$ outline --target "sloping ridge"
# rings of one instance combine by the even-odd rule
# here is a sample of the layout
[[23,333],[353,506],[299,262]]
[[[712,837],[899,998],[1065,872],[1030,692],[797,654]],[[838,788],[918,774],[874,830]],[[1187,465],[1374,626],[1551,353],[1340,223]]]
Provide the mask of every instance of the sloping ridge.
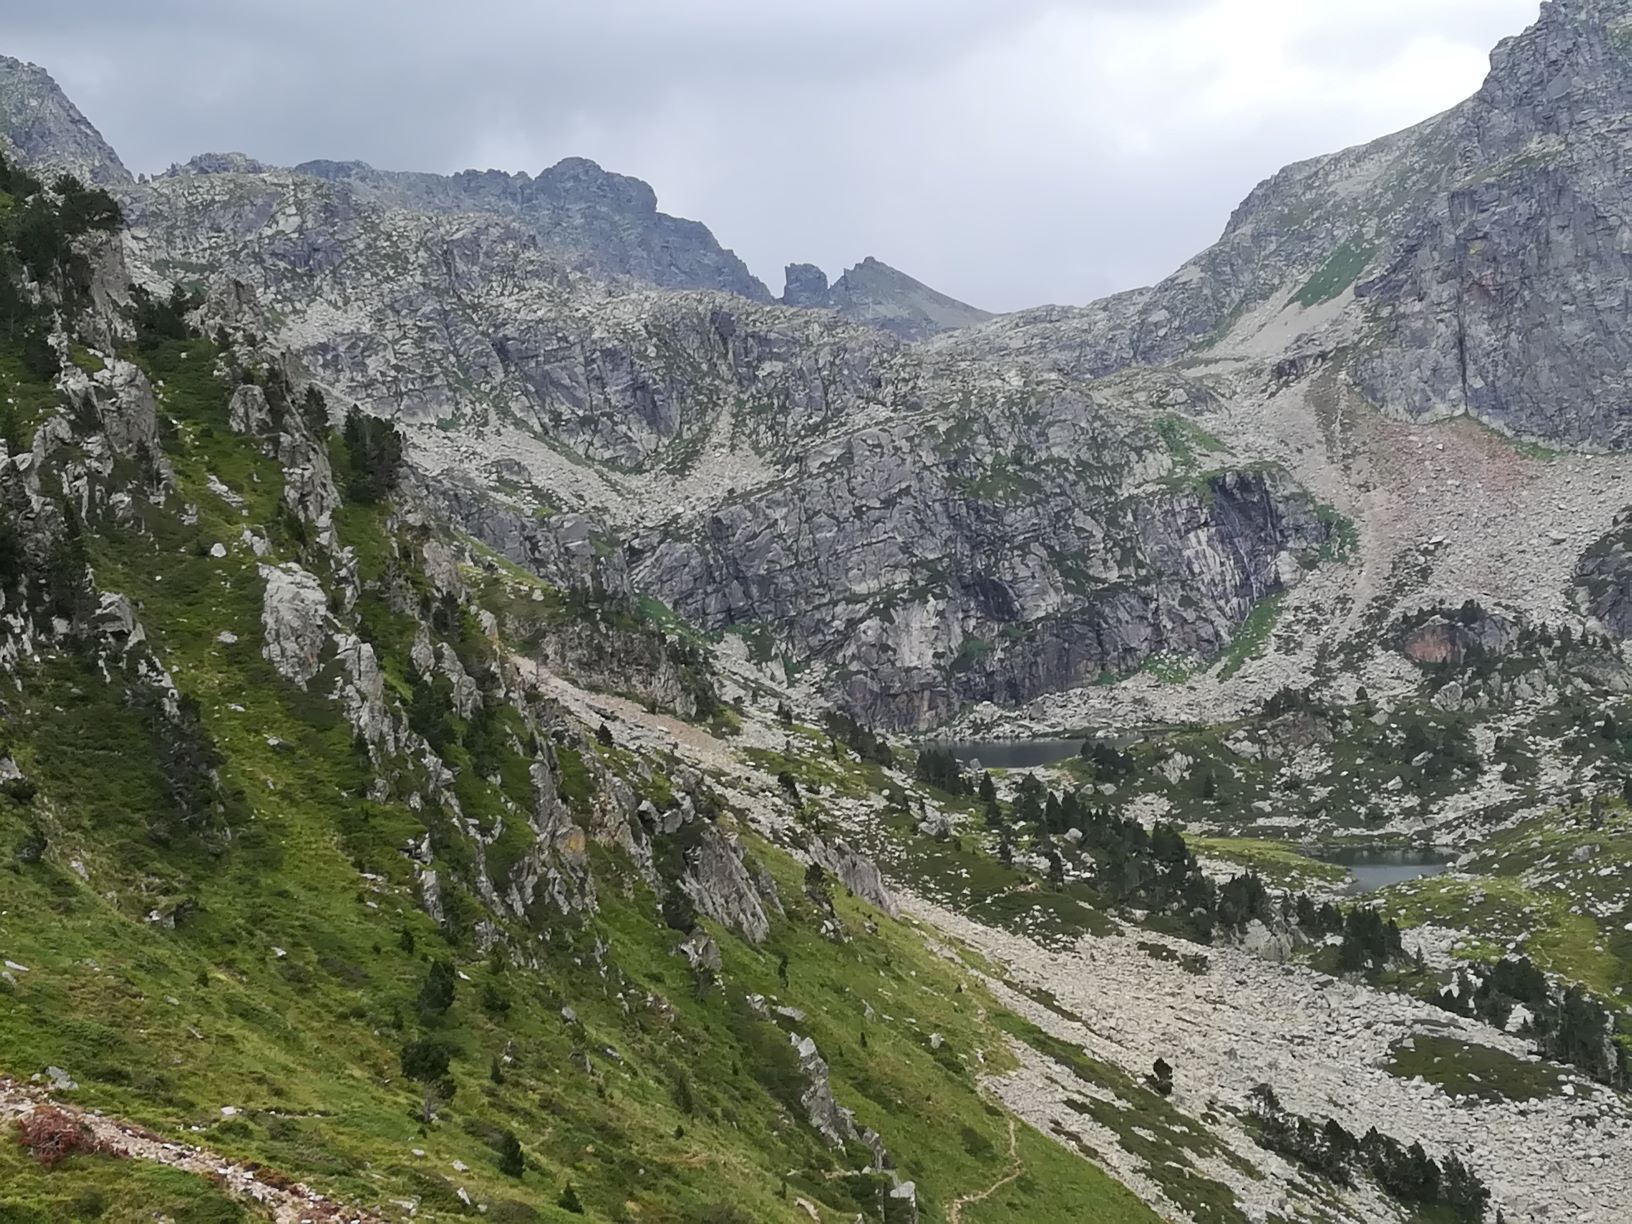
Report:
[[438,213],[491,212],[523,223],[548,244],[576,254],[585,269],[604,276],[626,276],[663,288],[729,291],[759,302],[771,302],[771,294],[734,253],[722,247],[705,224],[659,212],[654,188],[637,178],[609,172],[590,159],[570,156],[537,174],[466,170],[452,175],[378,170],[362,162],[309,161],[294,167],[295,172],[346,185],[364,198],[415,211]]
[[127,184],[132,178],[118,156],[42,67],[0,54],[0,138],[27,163],[42,171],[71,173],[94,185]]

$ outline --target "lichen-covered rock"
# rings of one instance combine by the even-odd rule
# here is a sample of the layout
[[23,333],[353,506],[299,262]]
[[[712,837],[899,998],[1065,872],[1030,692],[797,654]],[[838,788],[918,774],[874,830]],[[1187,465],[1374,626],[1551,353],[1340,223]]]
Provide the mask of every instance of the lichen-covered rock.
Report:
[[854,895],[868,902],[894,919],[900,916],[899,903],[892,890],[886,885],[876,864],[858,853],[843,841],[834,841],[830,845],[818,843],[812,848],[813,858],[834,875],[842,885]]
[[279,565],[259,564],[258,570],[264,584],[261,620],[264,638],[263,654],[280,674],[303,689],[317,675],[322,666],[324,652],[330,641],[327,596],[318,578],[292,562]]
[[284,474],[282,503],[292,514],[326,532],[330,526],[333,514],[341,503],[326,445],[302,429],[286,429],[278,438],[277,455]]
[[561,915],[593,910],[596,902],[595,882],[590,868],[588,836],[557,794],[556,772],[547,760],[536,760],[530,769],[535,798],[529,821],[533,838],[531,846],[503,880],[495,881],[507,911],[516,917],[535,918],[545,904]]
[[686,937],[676,948],[676,953],[685,957],[691,969],[717,973],[721,970],[722,962],[720,950],[716,941],[705,932],[699,930]]
[[251,436],[270,435],[274,429],[271,410],[263,388],[253,383],[240,385],[234,389],[228,405],[228,419],[230,427],[237,432]]
[[336,656],[343,677],[337,681],[334,695],[345,711],[348,721],[363,740],[373,748],[388,754],[396,751],[400,743],[396,724],[386,700],[384,678],[372,645],[351,634],[343,634],[336,637]]
[[698,911],[753,943],[761,943],[769,936],[770,924],[763,901],[745,864],[746,853],[740,838],[710,823],[700,822],[699,833],[686,859],[686,872],[679,883]]
[[122,654],[142,645],[146,640],[146,635],[129,600],[121,594],[110,592],[102,592],[99,597],[98,606],[93,618],[93,624],[99,636]]
[[833,1146],[839,1147],[858,1138],[853,1112],[837,1103],[832,1091],[828,1065],[822,1057],[814,1040],[794,1034],[789,1036],[798,1057],[807,1085],[801,1096],[809,1124]]

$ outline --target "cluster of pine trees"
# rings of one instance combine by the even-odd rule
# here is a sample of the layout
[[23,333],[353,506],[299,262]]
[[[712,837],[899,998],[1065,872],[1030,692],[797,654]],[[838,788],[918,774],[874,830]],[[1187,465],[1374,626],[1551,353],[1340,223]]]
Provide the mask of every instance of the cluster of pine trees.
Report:
[[1453,1153],[1436,1162],[1417,1141],[1407,1146],[1373,1128],[1358,1139],[1333,1118],[1320,1125],[1308,1118],[1285,1111],[1269,1084],[1260,1084],[1251,1092],[1253,1129],[1256,1142],[1340,1186],[1351,1187],[1362,1177],[1370,1180],[1380,1191],[1409,1208],[1446,1210],[1457,1219],[1476,1222],[1484,1219],[1491,1194],[1481,1178]]
[[1516,1009],[1522,1006],[1529,1015],[1521,1030],[1534,1038],[1545,1056],[1574,1066],[1595,1079],[1622,1088],[1632,1081],[1627,1049],[1615,1040],[1615,1018],[1577,986],[1556,989],[1539,968],[1523,956],[1506,958],[1492,965],[1480,965],[1460,970],[1454,983],[1434,996],[1439,1006],[1456,1014],[1476,1017],[1498,1028],[1506,1028]]
[[[885,739],[864,725],[846,710],[837,709],[826,712],[823,719],[824,728],[832,741],[853,750],[861,760],[888,767],[894,765],[894,753]],[[955,774],[957,763],[948,749],[930,750],[939,753],[941,758],[950,759]]]
[[[914,777],[946,793],[978,799],[986,825],[997,834],[999,858],[1012,863],[1017,836],[1025,836],[1048,865],[1052,885],[1064,887],[1068,857],[1090,861],[1093,887],[1108,903],[1138,908],[1164,918],[1184,936],[1208,945],[1219,933],[1238,934],[1252,921],[1299,931],[1312,941],[1338,937],[1338,968],[1343,973],[1377,973],[1405,956],[1399,926],[1373,908],[1317,904],[1306,894],[1275,894],[1251,870],[1220,884],[1204,873],[1177,825],[1159,822],[1150,827],[1089,801],[1087,790],[1055,792],[1030,773],[1020,779],[1011,804],[1001,803],[989,772],[972,782],[948,749],[929,746],[919,752]],[[1114,747],[1097,741],[1096,767],[1116,768]]]
[[[75,240],[93,232],[112,233],[124,223],[119,206],[105,190],[87,187],[71,175],[61,175],[48,190],[40,180],[0,156],[0,291],[0,338],[17,347],[30,374],[45,382],[60,370],[60,358],[49,342],[54,305],[76,314],[90,288],[90,267]],[[31,281],[45,297],[30,291]]]

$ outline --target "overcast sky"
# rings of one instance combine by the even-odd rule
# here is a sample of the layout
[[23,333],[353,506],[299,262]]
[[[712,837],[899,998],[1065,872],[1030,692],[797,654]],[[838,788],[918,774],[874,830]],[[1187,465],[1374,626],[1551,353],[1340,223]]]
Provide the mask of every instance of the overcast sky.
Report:
[[778,293],[787,261],[814,261],[834,276],[869,253],[973,304],[1005,310],[1048,301],[1079,302],[1159,278],[1216,237],[1238,199],[1281,165],[1399,129],[1450,106],[1479,87],[1491,45],[1534,20],[1538,0],[390,0],[0,0],[0,51],[44,64],[136,171],[154,171],[203,151],[242,151],[269,162],[359,158],[381,167],[449,171],[470,167],[534,171],[573,154],[652,182],[663,210],[704,221]]

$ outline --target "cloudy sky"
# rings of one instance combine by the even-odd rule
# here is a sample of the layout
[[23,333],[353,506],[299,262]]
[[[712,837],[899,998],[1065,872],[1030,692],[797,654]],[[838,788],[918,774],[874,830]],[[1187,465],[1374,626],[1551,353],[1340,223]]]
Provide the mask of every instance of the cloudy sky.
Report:
[[0,0],[0,51],[44,64],[136,171],[154,171],[199,152],[237,150],[280,165],[313,158],[360,158],[381,167],[450,171],[467,167],[537,170],[571,154],[653,182],[664,210],[704,221],[779,293],[785,262],[814,261],[834,275],[870,253],[974,304],[1005,310],[1046,301],[1078,302],[1158,278],[1216,237],[1236,201],[1278,166],[1404,127],[1451,105],[1479,87],[1491,45],[1534,20],[1535,0],[293,0]]

